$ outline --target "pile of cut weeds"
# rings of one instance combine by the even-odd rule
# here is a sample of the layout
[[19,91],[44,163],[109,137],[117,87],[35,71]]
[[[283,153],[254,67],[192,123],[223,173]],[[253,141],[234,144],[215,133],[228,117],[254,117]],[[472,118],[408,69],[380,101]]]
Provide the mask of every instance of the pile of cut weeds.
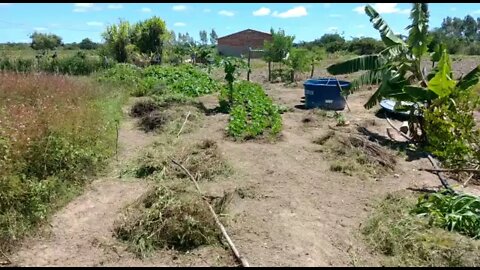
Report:
[[381,201],[378,204],[365,225],[361,229],[365,239],[372,249],[372,250],[385,256],[384,266],[431,266],[435,267],[444,266],[480,266],[480,258],[477,253],[480,252],[480,241],[471,239],[456,232],[450,232],[443,229],[432,226],[426,218],[418,217],[410,212],[414,209],[416,200],[412,195],[402,191],[402,193],[397,193],[389,194]]
[[221,154],[215,141],[207,139],[197,143],[184,141],[176,143],[172,140],[156,144],[150,149],[146,153],[141,159],[135,173],[137,177],[143,178],[148,177],[155,179],[168,179],[185,178],[189,177],[179,167],[172,163],[172,159],[183,165],[197,179],[204,181],[209,181],[218,176],[227,175],[231,172],[230,166],[226,163]]
[[181,251],[186,251],[194,249],[203,245],[208,245],[218,243],[219,236],[221,235],[209,210],[196,191],[190,191],[182,185],[177,185],[169,187],[162,185],[151,189],[136,202],[126,208],[123,217],[116,221],[114,232],[115,236],[121,240],[127,242],[131,251],[140,257],[145,257],[154,250],[164,248],[171,248]]
[[361,136],[353,134],[343,134],[333,131],[327,131],[324,135],[314,139],[313,143],[321,146],[321,148],[315,151],[327,154],[327,158],[331,160],[330,170],[344,173],[351,176],[357,174],[364,178],[370,175],[375,175],[387,171],[394,171],[396,163],[396,157],[389,150],[378,144],[370,141]]

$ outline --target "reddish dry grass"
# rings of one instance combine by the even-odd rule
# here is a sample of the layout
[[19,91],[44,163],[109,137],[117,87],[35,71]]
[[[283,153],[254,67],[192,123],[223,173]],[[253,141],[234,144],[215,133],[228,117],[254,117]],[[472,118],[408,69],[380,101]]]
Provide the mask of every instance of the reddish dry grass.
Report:
[[49,132],[60,128],[69,130],[73,134],[78,134],[79,128],[83,127],[82,122],[92,118],[88,116],[89,112],[85,105],[87,100],[93,97],[94,93],[87,83],[62,76],[38,74],[0,73],[0,136],[6,139],[10,145],[12,158],[19,158],[36,141],[42,138]]

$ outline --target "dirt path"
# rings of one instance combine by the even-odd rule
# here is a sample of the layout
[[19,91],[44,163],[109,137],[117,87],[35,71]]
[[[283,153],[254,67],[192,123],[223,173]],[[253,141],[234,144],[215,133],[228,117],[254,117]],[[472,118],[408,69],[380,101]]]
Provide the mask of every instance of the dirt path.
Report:
[[[132,178],[120,178],[119,174],[126,164],[138,155],[139,151],[153,141],[154,137],[135,128],[135,120],[127,116],[119,130],[119,145],[118,162],[114,160],[106,175],[92,182],[81,196],[77,197],[64,208],[53,216],[49,235],[26,240],[18,252],[11,257],[14,264],[22,266],[90,266],[98,265],[109,256],[111,252],[106,252],[105,247],[111,245],[114,240],[111,231],[113,223],[120,209],[125,205],[134,200],[147,189],[147,182]],[[125,106],[125,116],[128,110],[129,106]]]

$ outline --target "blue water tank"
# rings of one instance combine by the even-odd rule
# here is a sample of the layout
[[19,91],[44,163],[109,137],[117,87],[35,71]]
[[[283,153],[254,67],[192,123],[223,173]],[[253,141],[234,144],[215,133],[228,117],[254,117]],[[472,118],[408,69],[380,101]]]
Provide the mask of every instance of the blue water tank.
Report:
[[[304,84],[305,98],[305,104],[306,108],[320,108],[330,110],[342,110],[345,108],[346,102],[338,86],[336,78],[321,78],[317,79],[311,79],[307,80]],[[337,81],[343,89],[347,89],[351,86],[350,82],[339,80]]]

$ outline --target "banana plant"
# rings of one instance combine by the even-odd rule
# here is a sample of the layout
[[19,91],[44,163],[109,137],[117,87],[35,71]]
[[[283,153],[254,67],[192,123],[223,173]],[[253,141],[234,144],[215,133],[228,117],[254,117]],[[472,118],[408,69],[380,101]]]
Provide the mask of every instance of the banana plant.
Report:
[[364,106],[368,109],[373,107],[383,98],[393,95],[397,95],[402,93],[402,88],[410,83],[421,82],[423,86],[426,86],[426,80],[422,71],[420,63],[423,55],[427,52],[428,36],[428,21],[429,15],[427,3],[414,3],[410,15],[412,22],[406,29],[410,31],[406,42],[396,35],[386,22],[372,6],[368,5],[365,7],[365,11],[373,25],[375,29],[379,31],[382,40],[385,44],[387,48],[377,54],[365,55],[329,66],[326,70],[333,75],[347,74],[362,71],[368,71],[352,82],[352,86],[342,94],[346,95],[350,94],[356,90],[362,85],[379,84],[378,89],[367,102]]

